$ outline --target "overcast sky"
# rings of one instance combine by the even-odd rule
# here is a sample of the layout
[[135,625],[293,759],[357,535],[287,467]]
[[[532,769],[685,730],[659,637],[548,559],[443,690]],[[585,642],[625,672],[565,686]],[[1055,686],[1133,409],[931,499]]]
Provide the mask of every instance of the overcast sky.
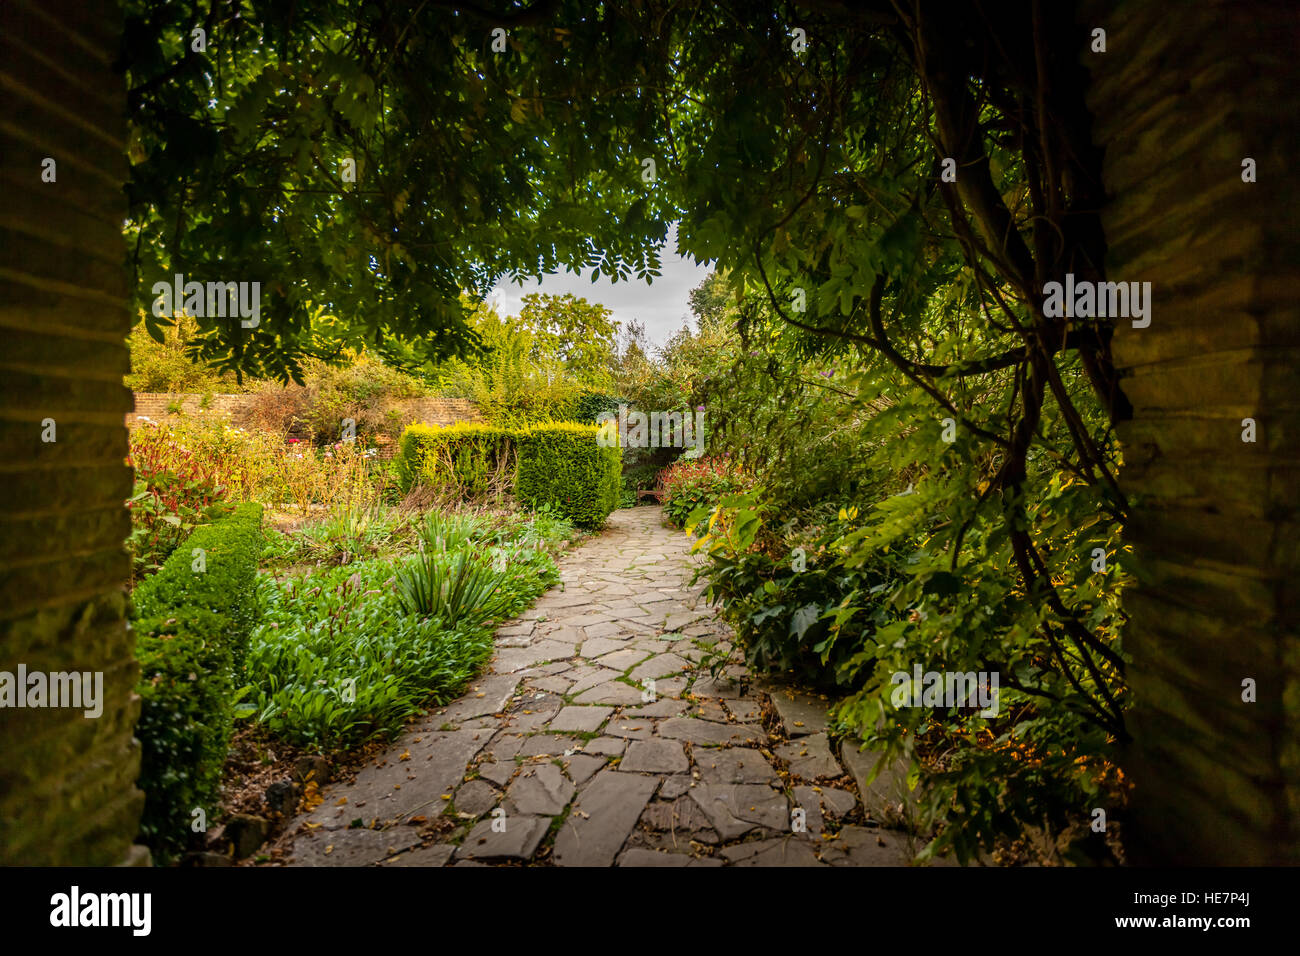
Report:
[[678,256],[676,249],[676,229],[674,225],[662,250],[661,275],[650,284],[635,278],[615,283],[605,276],[592,283],[589,271],[580,275],[564,272],[547,275],[540,283],[529,279],[521,286],[504,279],[488,299],[506,314],[518,314],[524,294],[535,292],[560,295],[570,293],[612,309],[614,319],[624,326],[633,319],[644,323],[649,341],[660,346],[691,317],[688,293],[703,281],[710,271],[708,264],[696,265],[691,259]]

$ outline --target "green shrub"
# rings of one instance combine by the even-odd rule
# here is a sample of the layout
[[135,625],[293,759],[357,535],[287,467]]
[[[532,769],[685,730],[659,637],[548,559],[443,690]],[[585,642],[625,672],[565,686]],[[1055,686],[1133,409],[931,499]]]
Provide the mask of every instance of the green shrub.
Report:
[[421,379],[386,364],[363,352],[341,366],[309,361],[305,366],[307,406],[300,420],[309,428],[316,444],[329,444],[341,438],[342,421],[352,418],[356,429],[356,439],[369,445],[380,434],[396,440],[403,426],[403,410],[394,403],[401,400],[431,394],[430,386]]
[[[873,635],[876,628],[900,619],[900,612],[888,604],[886,590],[900,578],[886,557],[867,566],[848,566],[835,546],[846,525],[826,515],[797,534],[786,533],[772,517],[776,509],[767,499],[765,489],[757,488],[742,494],[725,495],[715,504],[706,503],[685,522],[694,529],[707,560],[699,575],[708,579],[706,597],[720,606],[722,617],[732,626],[747,663],[753,670],[781,673],[803,684],[832,692],[858,689],[853,676],[874,658]],[[839,614],[847,602],[854,602],[855,614]]]
[[517,498],[528,507],[535,508],[550,505],[561,515],[582,528],[598,528],[619,504],[621,485],[621,450],[617,447],[601,446],[597,440],[598,427],[578,424],[556,424],[535,427],[519,433],[517,438],[518,464],[515,491]]
[[240,504],[230,516],[196,529],[151,578],[135,589],[133,626],[136,632],[142,706],[136,734],[143,748],[139,784],[146,796],[140,836],[163,860],[184,848],[191,837],[192,811],[201,808],[211,820],[232,730],[235,677],[243,663],[249,635],[259,613],[256,597],[257,561],[261,546],[261,504]]
[[661,473],[660,480],[663,489],[665,514],[671,524],[679,528],[685,526],[690,515],[697,509],[706,506],[711,508],[723,497],[744,488],[747,483],[744,473],[727,458],[706,458],[695,460],[680,458]]
[[475,423],[463,423],[450,426],[410,425],[402,434],[395,463],[400,488],[404,493],[419,483],[457,490],[464,498],[478,498],[508,490],[511,482],[514,454],[513,434],[508,430]]
[[393,512],[380,505],[348,505],[322,519],[303,526],[297,533],[297,552],[306,559],[345,565],[357,560],[376,556],[390,544],[402,520]]

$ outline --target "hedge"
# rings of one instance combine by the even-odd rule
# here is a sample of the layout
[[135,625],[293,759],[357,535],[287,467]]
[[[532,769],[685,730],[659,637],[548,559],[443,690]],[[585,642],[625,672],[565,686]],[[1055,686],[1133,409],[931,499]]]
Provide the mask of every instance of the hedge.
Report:
[[[163,860],[184,849],[193,837],[193,810],[202,809],[211,822],[233,726],[234,693],[251,631],[260,613],[256,595],[257,564],[261,548],[261,504],[239,504],[232,514],[196,529],[158,571],[135,589],[133,624],[141,676],[138,690],[143,702],[136,734],[143,748],[139,785],[146,795],[139,837]],[[203,549],[202,566],[194,550]]]
[[461,423],[450,426],[410,425],[402,434],[394,466],[401,489],[404,493],[420,482],[441,486],[458,485],[466,498],[483,497],[490,491],[494,480],[502,471],[513,467],[513,433],[506,429],[474,423]]
[[618,446],[602,446],[597,442],[597,426],[561,423],[534,427],[517,434],[518,462],[515,492],[521,502],[532,508],[549,505],[578,526],[585,528],[599,527],[610,513],[618,507],[620,499],[622,456]]
[[477,424],[463,424],[444,427],[412,424],[401,438],[395,468],[403,491],[418,483],[458,487],[468,497],[476,497],[491,489],[494,479],[505,478],[520,503],[532,508],[549,506],[582,528],[597,528],[619,504],[622,454],[620,447],[603,447],[597,441],[598,427],[573,423],[555,423],[515,431]]

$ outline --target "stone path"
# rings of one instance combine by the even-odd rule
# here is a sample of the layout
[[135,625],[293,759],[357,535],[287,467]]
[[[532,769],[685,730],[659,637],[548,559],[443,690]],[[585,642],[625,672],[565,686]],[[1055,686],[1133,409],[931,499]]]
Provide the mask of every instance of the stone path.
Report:
[[[321,802],[291,825],[276,857],[295,865],[443,866],[518,863],[567,866],[898,865],[912,861],[907,833],[883,826],[905,810],[885,779],[865,783],[875,759],[846,746],[844,767],[827,742],[824,701],[771,685],[760,689],[733,655],[728,631],[689,583],[694,567],[686,535],[663,526],[659,507],[616,511],[604,532],[561,560],[562,585],[543,596],[529,612],[498,630],[496,659],[464,697],[413,725],[384,757],[363,769],[352,782],[323,788]],[[853,790],[868,794],[865,808]]]

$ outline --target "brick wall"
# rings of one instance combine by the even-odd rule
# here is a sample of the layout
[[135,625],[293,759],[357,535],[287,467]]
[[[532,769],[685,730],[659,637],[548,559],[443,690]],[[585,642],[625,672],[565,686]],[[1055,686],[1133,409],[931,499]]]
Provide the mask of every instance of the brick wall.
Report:
[[449,425],[461,422],[481,422],[483,419],[476,405],[468,399],[419,398],[398,402],[410,417],[407,424],[416,422],[437,425]]
[[207,407],[204,407],[203,396],[195,394],[173,393],[134,393],[132,411],[125,416],[127,428],[133,427],[141,416],[160,423],[167,419],[173,407],[180,407],[180,413],[186,417],[220,418],[236,425],[243,425],[247,423],[252,405],[252,396],[245,394],[215,394],[208,397]]
[[[1135,417],[1119,429],[1126,456],[1121,482],[1134,505],[1125,538],[1132,546],[1141,584],[1125,592],[1135,743],[1124,764],[1136,787],[1125,840],[1134,859],[1178,863],[1300,863],[1300,643],[1297,639],[1300,479],[1300,238],[1293,220],[1300,196],[1294,172],[1300,92],[1300,30],[1292,2],[1204,2],[1171,6],[1163,0],[1082,4],[1080,21],[1107,30],[1108,51],[1084,56],[1091,71],[1095,142],[1105,147],[1107,269],[1110,280],[1152,282],[1153,304],[1149,329],[1120,323],[1113,346]],[[1258,183],[1241,181],[1244,157],[1258,161]],[[1242,442],[1243,418],[1258,422],[1258,442]],[[1241,700],[1245,677],[1258,681],[1257,703]]]
[[[111,69],[121,27],[115,7],[104,0],[7,0],[0,4],[0,184],[0,321],[6,346],[0,352],[0,468],[4,473],[4,505],[0,515],[0,671],[102,671],[104,691],[103,715],[93,720],[74,709],[5,709],[0,715],[0,865],[113,864],[148,860],[142,848],[132,847],[143,799],[136,787],[140,753],[132,734],[140,703],[133,691],[138,671],[125,621],[128,558],[122,546],[130,526],[123,502],[131,490],[123,415],[132,407],[121,377],[129,370],[125,340],[129,326],[124,238],[124,80]],[[54,159],[55,182],[42,182],[44,159]]]

